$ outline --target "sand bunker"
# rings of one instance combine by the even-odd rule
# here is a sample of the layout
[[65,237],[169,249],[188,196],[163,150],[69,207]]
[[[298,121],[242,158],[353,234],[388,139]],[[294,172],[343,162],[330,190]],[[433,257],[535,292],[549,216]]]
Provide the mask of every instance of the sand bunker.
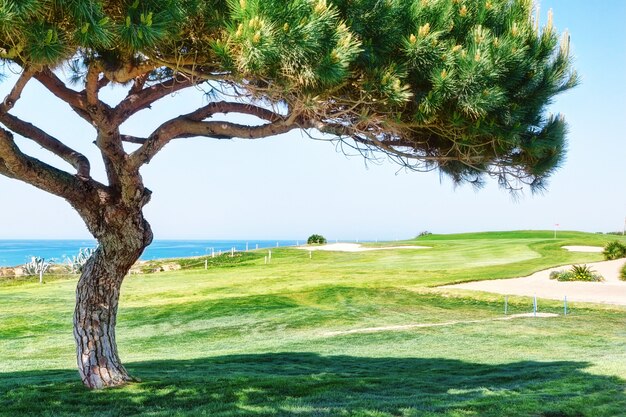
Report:
[[596,253],[602,253],[604,249],[603,247],[589,246],[563,246],[562,248],[572,252],[577,252]]
[[561,282],[549,279],[550,271],[569,269],[570,265],[552,268],[532,274],[528,277],[479,281],[439,287],[438,288],[475,290],[502,294],[507,295],[536,296],[541,298],[562,300],[566,296],[569,301],[587,302],[622,305],[626,305],[626,281],[619,281],[619,272],[622,266],[626,263],[625,259],[611,260],[586,264],[604,277],[605,282]]
[[356,252],[373,251],[380,250],[403,249],[430,249],[430,247],[424,246],[404,246],[382,247],[363,247],[362,245],[354,243],[335,243],[331,244],[317,246],[300,246],[296,249],[300,249],[312,251],[329,251],[352,252]]

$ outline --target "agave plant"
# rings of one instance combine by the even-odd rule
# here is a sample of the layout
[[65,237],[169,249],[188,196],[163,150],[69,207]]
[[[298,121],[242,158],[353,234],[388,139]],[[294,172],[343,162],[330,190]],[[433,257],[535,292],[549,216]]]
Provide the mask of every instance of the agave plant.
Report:
[[44,258],[36,257],[32,257],[30,262],[23,266],[25,274],[28,275],[39,275],[41,284],[43,281],[43,275],[50,267],[54,262],[51,260],[47,262]]
[[573,265],[570,270],[573,275],[573,280],[578,281],[589,281],[596,282],[604,280],[602,276],[596,273],[597,272],[586,265]]
[[80,248],[78,254],[70,258],[66,258],[66,263],[71,273],[76,274],[81,273],[86,263],[96,250],[93,248]]

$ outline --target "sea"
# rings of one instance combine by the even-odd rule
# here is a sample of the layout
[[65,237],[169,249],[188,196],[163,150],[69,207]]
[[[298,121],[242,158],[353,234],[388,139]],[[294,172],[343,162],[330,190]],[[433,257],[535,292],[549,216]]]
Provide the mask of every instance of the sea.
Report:
[[[155,240],[144,252],[140,259],[148,260],[203,256],[231,251],[233,247],[237,251],[290,246],[294,246],[307,242],[294,240]],[[25,264],[35,257],[43,258],[61,264],[66,259],[77,255],[81,248],[95,248],[97,244],[95,240],[0,240],[0,266],[16,266]]]

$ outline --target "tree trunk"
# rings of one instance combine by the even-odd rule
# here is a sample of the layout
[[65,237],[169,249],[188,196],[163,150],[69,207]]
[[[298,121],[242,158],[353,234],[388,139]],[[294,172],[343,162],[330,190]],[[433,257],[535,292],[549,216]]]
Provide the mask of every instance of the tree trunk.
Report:
[[114,216],[95,216],[85,219],[87,224],[98,240],[99,246],[84,268],[78,283],[76,293],[76,306],[74,316],[74,334],[77,346],[77,361],[79,373],[85,386],[96,389],[121,385],[133,380],[122,364],[118,355],[115,330],[116,321],[121,285],[130,268],[138,259],[147,245],[152,242],[152,233],[140,210],[130,213],[126,210],[115,210]]

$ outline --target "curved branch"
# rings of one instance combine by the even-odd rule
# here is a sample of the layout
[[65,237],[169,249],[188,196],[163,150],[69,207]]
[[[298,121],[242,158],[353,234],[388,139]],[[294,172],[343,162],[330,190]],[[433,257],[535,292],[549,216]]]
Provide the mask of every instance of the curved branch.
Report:
[[89,161],[85,156],[69,147],[60,141],[39,128],[8,113],[0,105],[0,121],[8,128],[24,137],[29,139],[66,161],[76,169],[78,177],[82,179],[90,179],[90,165]]
[[9,94],[4,98],[3,104],[7,110],[11,109],[19,99],[23,90],[28,82],[32,79],[35,71],[30,68],[25,68],[20,75],[18,79]]
[[195,111],[180,117],[195,121],[200,121],[219,113],[227,114],[230,113],[240,113],[255,116],[261,119],[271,122],[276,122],[286,120],[283,116],[271,110],[250,104],[233,102],[219,101],[221,102],[213,102]]
[[91,124],[93,123],[93,119],[89,113],[85,95],[75,91],[67,87],[67,86],[47,67],[32,76],[36,79],[47,89],[54,95],[66,103],[81,117]]
[[[183,115],[164,123],[159,127],[146,139],[130,137],[125,137],[135,143],[142,143],[141,147],[130,155],[131,166],[138,168],[142,165],[150,162],[153,157],[168,143],[173,139],[200,136],[222,139],[231,139],[236,137],[244,139],[256,139],[281,134],[297,128],[308,128],[313,126],[300,121],[298,117],[287,118],[267,109],[249,104],[226,102],[213,102],[191,113]],[[223,121],[202,121],[217,113],[230,113],[232,112],[253,115],[271,122],[263,125],[245,125]]]
[[85,111],[87,110],[87,103],[84,95],[67,87],[49,68],[45,67],[44,69],[34,74],[34,78],[40,82],[52,93],[57,97],[68,104],[72,107]]
[[[24,154],[15,143],[13,137],[12,133],[0,127],[0,173],[9,177],[23,181],[43,190],[64,198],[74,204],[78,204],[86,198],[85,192],[87,183],[66,172],[51,166],[37,159]],[[89,181],[89,187],[95,187],[103,189],[104,187],[94,181]]]
[[136,113],[151,106],[155,102],[166,96],[181,90],[192,86],[199,83],[181,75],[177,75],[165,82],[154,85],[143,89],[139,89],[139,85],[144,86],[140,75],[135,84],[130,90],[126,98],[119,103],[113,110],[114,113],[113,122],[118,125],[122,123]]

